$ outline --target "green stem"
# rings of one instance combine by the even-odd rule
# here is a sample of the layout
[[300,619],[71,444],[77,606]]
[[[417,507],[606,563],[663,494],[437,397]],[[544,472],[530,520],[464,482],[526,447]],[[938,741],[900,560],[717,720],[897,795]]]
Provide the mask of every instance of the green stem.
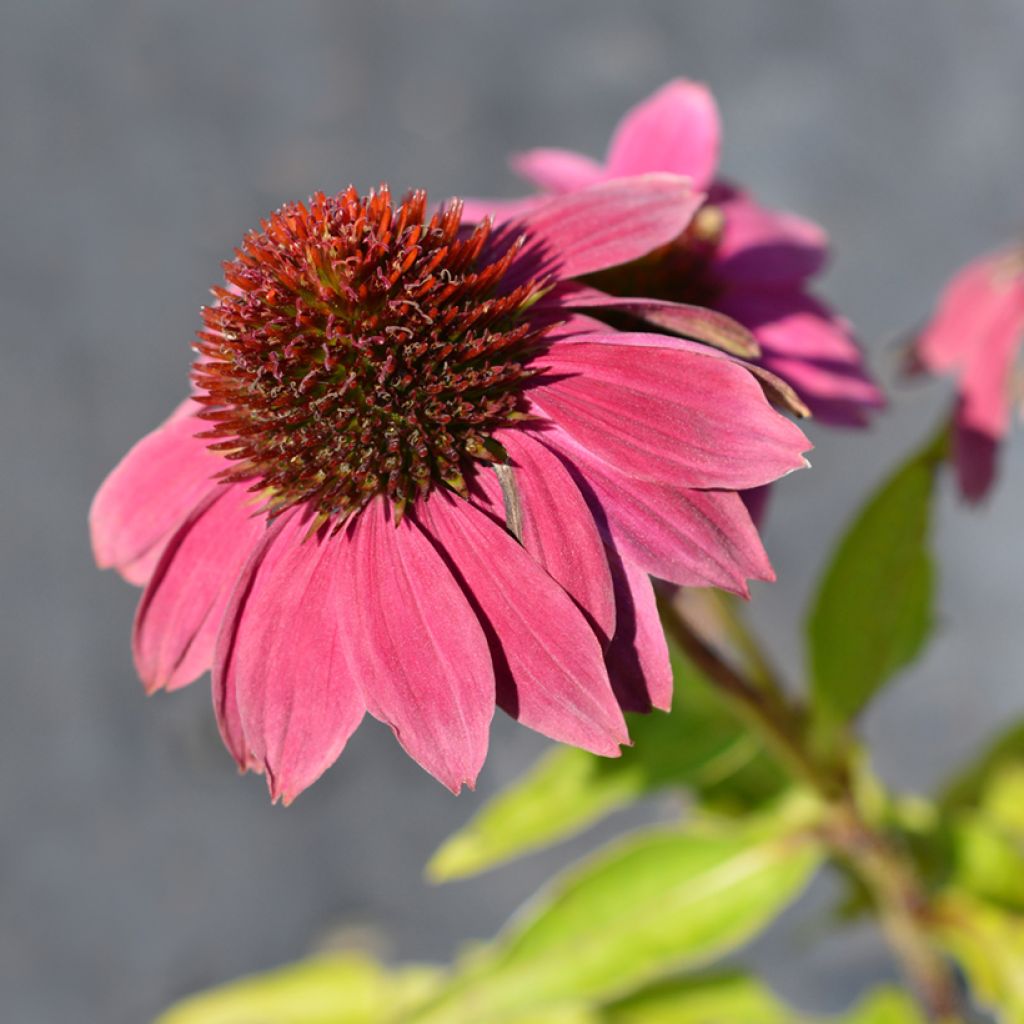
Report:
[[838,765],[832,759],[824,763],[814,752],[804,727],[806,715],[788,699],[773,673],[761,675],[768,662],[760,652],[753,658],[748,646],[757,646],[756,639],[743,627],[742,641],[731,628],[730,632],[757,675],[757,683],[749,680],[700,636],[670,596],[658,597],[665,629],[683,651],[727,699],[737,715],[749,724],[790,773],[818,793],[828,811],[824,832],[834,856],[846,864],[870,893],[888,942],[930,1020],[940,1024],[961,1024],[965,1020],[959,987],[950,966],[932,944],[927,931],[928,897],[909,857],[885,835],[874,828],[861,812],[851,785],[854,769],[846,753]]

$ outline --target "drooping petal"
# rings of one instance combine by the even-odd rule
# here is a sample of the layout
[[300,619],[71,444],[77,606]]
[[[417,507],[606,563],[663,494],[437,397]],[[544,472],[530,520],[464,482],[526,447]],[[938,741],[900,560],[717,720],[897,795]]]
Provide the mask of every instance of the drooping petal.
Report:
[[510,535],[476,507],[438,491],[415,513],[447,556],[484,623],[496,670],[498,704],[522,723],[550,737],[607,756],[618,756],[620,744],[629,742],[625,724],[611,688],[597,637],[571,598]]
[[738,290],[724,294],[718,302],[718,308],[753,331],[764,352],[800,359],[816,359],[858,365],[863,363],[863,354],[853,337],[850,325],[842,318],[837,316],[823,304],[800,291],[791,289],[777,292],[758,292],[751,290]]
[[495,245],[507,246],[511,236],[524,232],[528,241],[504,280],[507,288],[544,273],[562,280],[630,262],[675,239],[686,227],[703,200],[702,194],[694,190],[689,180],[672,174],[652,174],[634,178],[606,182],[553,198],[529,210],[507,226],[506,233],[497,238]]
[[192,681],[211,667],[217,634],[235,579],[265,530],[264,517],[253,515],[252,501],[243,486],[215,486],[214,490],[190,512],[169,540],[142,597],[136,615],[133,638],[135,665],[148,693],[159,689],[176,690]]
[[713,258],[713,268],[715,277],[729,284],[766,289],[798,285],[822,269],[828,257],[828,241],[825,233],[817,224],[791,213],[767,209],[743,194],[737,192],[717,203],[723,215],[723,232]]
[[714,354],[702,355],[678,346],[635,346],[580,339],[552,346],[540,359],[551,371],[535,379],[528,394],[538,407],[581,445],[625,474],[680,487],[741,489],[765,484],[807,464],[802,454],[811,447],[801,430],[772,409],[753,375],[737,363]]
[[311,536],[308,517],[297,512],[284,514],[262,537],[241,571],[228,604],[217,641],[214,663],[214,703],[223,738],[241,767],[263,767],[272,797],[289,803],[335,761],[364,715],[365,706],[360,685],[345,654],[351,640],[350,609],[339,597],[338,581],[351,572],[349,546],[343,538],[324,529]]
[[[555,148],[536,148],[514,156],[511,161],[512,168],[521,176],[531,181],[546,192],[562,193],[585,187],[601,180],[605,175],[602,166],[590,157],[572,151]],[[654,170],[671,170],[671,168],[648,168]]]
[[576,282],[566,282],[552,291],[550,298],[572,309],[594,309],[625,313],[682,336],[700,341],[744,358],[755,358],[761,353],[756,339],[750,331],[734,319],[710,308],[652,298],[615,296]]
[[704,84],[677,78],[630,110],[619,123],[610,144],[607,159],[607,173],[617,176],[634,175],[652,171],[667,171],[691,177],[697,188],[704,189],[712,181],[718,161],[720,138],[720,120],[716,104],[710,91]]
[[748,579],[774,580],[774,575],[758,534],[739,496],[731,491],[703,491],[640,479],[621,472],[594,456],[559,429],[544,433],[543,442],[558,453],[579,483],[612,546],[644,572],[680,585],[703,587],[712,586],[746,595]]
[[829,423],[829,412],[838,412],[845,408],[861,423],[867,422],[866,411],[884,406],[885,399],[877,385],[868,377],[863,369],[849,364],[805,359],[765,356],[762,360],[763,367],[789,383],[807,404],[814,416]]
[[525,431],[504,429],[495,435],[512,457],[513,466],[510,470],[521,510],[523,546],[574,599],[589,616],[606,642],[612,636],[615,626],[615,600],[605,547],[591,512],[573,479],[557,457]]
[[210,489],[212,476],[223,466],[223,460],[209,452],[204,441],[194,436],[206,426],[193,415],[200,407],[189,398],[163,424],[137,442],[105,479],[92,502],[89,519],[94,556],[100,568],[114,568],[129,582],[142,586],[148,579],[158,560],[164,544],[176,526]]
[[617,631],[606,653],[606,662],[614,692],[623,710],[647,712],[654,708],[669,710],[672,702],[673,677],[664,630],[661,623],[651,581],[646,572],[610,551],[617,606]]
[[971,502],[978,502],[986,496],[995,480],[999,445],[991,436],[972,429],[957,417],[953,433],[953,453],[960,490],[965,499]]
[[486,754],[495,701],[495,679],[487,640],[475,613],[447,564],[409,514],[395,527],[385,502],[378,499],[362,510],[346,535],[352,552],[339,581],[342,613],[351,623],[348,633],[350,662],[362,685],[369,712],[390,726],[404,749],[424,768],[456,794],[464,783],[473,787]]

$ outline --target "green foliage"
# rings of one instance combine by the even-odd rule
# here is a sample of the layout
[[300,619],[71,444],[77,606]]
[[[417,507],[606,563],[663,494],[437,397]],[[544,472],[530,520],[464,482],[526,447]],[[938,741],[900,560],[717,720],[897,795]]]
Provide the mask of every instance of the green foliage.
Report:
[[780,793],[786,784],[785,776],[756,739],[739,723],[710,684],[678,650],[672,651],[677,696],[672,714],[629,715],[633,746],[616,759],[600,758],[575,748],[559,747],[541,759],[527,774],[488,803],[469,823],[448,839],[435,854],[427,869],[433,880],[445,881],[478,873],[518,856],[572,836],[617,809],[645,795],[669,787],[685,787],[717,810],[738,811],[759,806]]
[[808,804],[799,804],[773,818],[773,828],[697,827],[650,830],[634,836],[570,871],[520,920],[483,953],[469,961],[453,983],[428,1010],[410,1019],[417,1021],[484,1020],[498,1024],[528,1013],[567,1003],[604,1000],[671,972],[703,965],[742,945],[772,920],[800,892],[821,861],[822,848],[806,826]]
[[821,720],[834,725],[855,717],[897,670],[911,662],[920,651],[932,625],[933,566],[928,549],[931,505],[936,465],[936,444],[931,444],[896,471],[866,504],[842,538],[823,577],[807,626],[813,702]]
[[1017,722],[1000,735],[995,741],[970,764],[961,769],[946,785],[941,795],[941,805],[947,809],[955,809],[978,804],[991,778],[1007,767],[1024,766],[1024,722]]
[[972,992],[979,1003],[993,1011],[1001,1024],[1024,1024],[1024,916],[1013,914],[962,893],[952,892],[935,906],[933,927],[936,937],[958,962],[966,975]]
[[797,1015],[756,979],[739,973],[719,975],[686,977],[656,984],[633,994],[606,1007],[602,1019],[605,1024],[718,1024],[726,1021],[747,1024],[811,1024]]
[[363,954],[347,953],[320,956],[281,969],[250,977],[183,1001],[160,1017],[155,1024],[382,1024],[403,1019],[408,1008],[422,1001],[438,979],[438,972],[423,968],[412,968],[390,973]]

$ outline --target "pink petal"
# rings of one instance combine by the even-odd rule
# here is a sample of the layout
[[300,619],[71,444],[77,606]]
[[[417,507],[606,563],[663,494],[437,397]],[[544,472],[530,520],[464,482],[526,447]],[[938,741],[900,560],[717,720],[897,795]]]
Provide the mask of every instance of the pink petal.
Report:
[[717,204],[724,215],[724,230],[713,260],[713,270],[716,277],[731,285],[745,285],[763,289],[798,284],[822,269],[829,253],[827,236],[819,226],[792,213],[770,210],[761,206],[742,193],[734,193]]
[[424,768],[456,794],[464,783],[473,786],[486,755],[489,727],[495,707],[495,679],[487,640],[475,613],[449,567],[422,530],[407,515],[396,528],[385,502],[378,499],[361,512],[348,533],[351,554],[340,580],[340,607],[349,623],[349,657],[354,672],[361,681],[369,712],[390,726],[404,749]]
[[217,634],[236,577],[265,530],[265,518],[255,515],[251,496],[241,486],[215,486],[213,491],[188,515],[169,540],[139,604],[134,626],[133,647],[136,667],[147,691],[175,690],[193,681],[211,667]]
[[[571,193],[555,197],[523,214],[515,226],[525,231],[528,242],[507,276],[509,286],[542,273],[564,280],[632,261],[673,240],[686,228],[704,198],[687,179],[668,174],[651,174],[645,176],[602,183]],[[508,243],[514,227],[510,225],[506,236],[495,239],[495,246]]]
[[697,188],[704,189],[710,184],[717,166],[720,141],[720,122],[717,107],[709,89],[702,84],[682,79],[676,79],[630,110],[618,125],[609,147],[607,165],[608,173],[618,177],[654,171],[667,171],[691,177]]
[[607,756],[618,756],[620,744],[628,742],[627,728],[613,694],[596,635],[570,597],[506,531],[475,507],[437,491],[416,515],[449,558],[485,624],[497,675],[499,705],[524,724],[552,738]]
[[513,199],[468,198],[463,200],[462,224],[475,224],[489,217],[496,225],[520,218],[530,210],[546,201],[544,196],[532,196]]
[[[544,191],[555,193],[563,193],[582,188],[602,180],[605,176],[604,170],[598,162],[582,154],[557,148],[538,148],[513,156],[511,163],[513,169],[521,176],[531,181]],[[659,170],[668,168],[649,168]]]
[[628,475],[679,487],[742,489],[767,483],[807,464],[801,453],[812,447],[798,427],[771,409],[756,378],[739,364],[715,354],[699,355],[677,344],[645,345],[641,351],[630,345],[582,338],[554,345],[540,358],[552,371],[536,379],[528,394],[541,410],[588,450]]
[[936,373],[951,369],[966,362],[974,353],[983,349],[1005,331],[1010,331],[1015,319],[1019,325],[1018,332],[1024,332],[1024,269],[1013,272],[1013,260],[1022,261],[1019,248],[1011,247],[989,253],[967,265],[947,285],[935,314],[918,341],[917,354],[924,366]]
[[94,556],[100,568],[114,568],[129,582],[140,585],[145,583],[159,559],[164,544],[176,526],[210,489],[212,478],[224,462],[207,450],[205,442],[194,436],[206,426],[192,415],[200,406],[186,399],[164,423],[135,444],[106,478],[92,501],[89,519]]
[[885,403],[885,399],[877,385],[866,376],[864,370],[848,364],[765,356],[760,364],[789,383],[816,413],[816,402],[829,403],[844,403],[856,409],[881,408]]
[[672,702],[673,676],[665,636],[649,576],[639,568],[616,555],[610,555],[615,583],[618,628],[605,656],[613,688],[622,710],[648,712],[652,707],[669,710]]
[[1013,368],[1019,350],[1024,339],[1024,288],[1022,286],[1016,306],[1004,306],[1001,318],[990,322],[979,346],[968,357],[960,382],[961,406],[957,416],[967,428],[997,439],[1001,437],[1009,430]]
[[520,430],[503,430],[495,435],[510,454],[514,467],[511,471],[518,494],[522,517],[522,544],[586,612],[605,641],[612,636],[615,626],[615,600],[605,548],[592,514],[578,488],[559,459],[529,434]]
[[754,358],[761,354],[759,346],[750,331],[730,317],[709,308],[665,300],[640,297],[614,296],[573,281],[560,284],[546,298],[550,301],[556,301],[562,306],[577,309],[596,308],[626,313],[677,334],[703,342],[744,358]]
[[863,364],[863,354],[853,337],[849,324],[842,318],[835,315],[823,304],[794,288],[775,292],[757,292],[743,289],[727,293],[716,303],[718,308],[753,331],[764,353],[801,359],[827,360],[855,365]]
[[643,480],[621,473],[591,454],[558,429],[544,433],[544,442],[560,455],[580,482],[613,547],[644,572],[680,585],[703,587],[712,586],[746,595],[748,579],[775,579],[758,534],[740,498],[731,491],[701,491]]
[[285,513],[262,537],[243,568],[230,598],[217,642],[213,675],[215,708],[225,742],[242,768],[257,766],[265,769],[272,798],[290,802],[314,781],[336,760],[363,716],[365,707],[360,685],[344,654],[351,635],[351,610],[339,596],[338,581],[350,574],[350,547],[343,537],[325,529],[309,537],[309,515]]

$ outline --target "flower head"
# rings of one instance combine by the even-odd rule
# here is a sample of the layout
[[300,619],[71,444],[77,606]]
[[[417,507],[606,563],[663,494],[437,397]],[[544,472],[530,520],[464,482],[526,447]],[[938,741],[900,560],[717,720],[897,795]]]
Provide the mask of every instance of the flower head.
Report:
[[994,479],[998,445],[1008,431],[1014,391],[1014,365],[1024,339],[1024,246],[1016,245],[985,254],[960,270],[946,286],[933,317],[917,340],[913,356],[919,367],[936,374],[951,373],[957,375],[959,396],[954,423],[953,452],[962,494],[969,500],[978,500],[986,494]]
[[655,175],[598,185],[535,207],[510,231],[461,227],[458,202],[428,217],[422,192],[394,204],[386,188],[362,197],[354,189],[281,208],[243,241],[203,317],[191,398],[125,457],[97,493],[90,517],[97,560],[145,586],[134,626],[135,662],[148,690],[182,687],[212,666],[215,709],[224,741],[240,766],[265,772],[273,796],[290,800],[331,765],[366,712],[387,723],[412,757],[454,791],[477,778],[495,705],[549,736],[610,756],[628,739],[622,710],[669,706],[671,678],[648,573],[680,583],[745,590],[747,578],[771,578],[771,568],[736,490],[762,485],[805,464],[806,438],[765,397],[785,398],[785,387],[705,345],[663,335],[619,333],[571,312],[560,298],[564,281],[638,259],[684,232],[702,199],[683,178]]
[[[759,348],[739,351],[788,381],[821,421],[842,425],[864,424],[870,411],[884,404],[883,396],[870,377],[848,324],[807,292],[808,282],[823,266],[827,252],[826,236],[818,226],[798,216],[761,207],[747,192],[716,178],[720,137],[720,118],[711,92],[702,84],[677,78],[625,114],[615,130],[603,163],[572,151],[539,148],[517,156],[513,167],[549,194],[564,194],[602,182],[661,170],[689,177],[707,199],[685,231],[666,245],[629,264],[587,277],[573,299],[579,305],[608,304],[608,294],[619,298],[616,309],[667,329],[687,329],[668,303],[695,304],[723,312],[749,329]],[[476,201],[469,207],[472,214],[515,218],[535,200],[504,202]]]

